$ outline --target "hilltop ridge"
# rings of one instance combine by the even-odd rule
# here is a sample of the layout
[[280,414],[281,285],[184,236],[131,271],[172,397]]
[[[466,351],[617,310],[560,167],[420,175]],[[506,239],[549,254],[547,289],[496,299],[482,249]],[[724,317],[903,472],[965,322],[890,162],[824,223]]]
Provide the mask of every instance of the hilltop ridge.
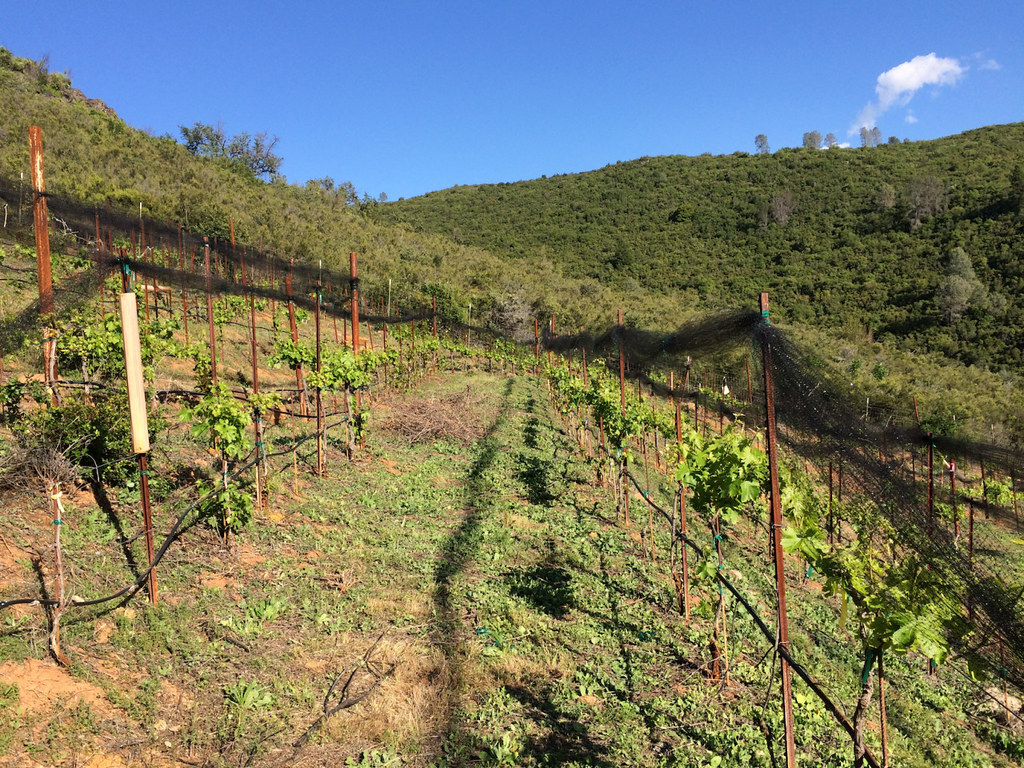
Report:
[[[510,184],[462,186],[383,206],[379,218],[516,258],[539,252],[571,276],[596,279],[624,290],[636,285],[653,294],[677,294],[688,302],[711,308],[735,305],[736,298],[766,289],[790,319],[837,332],[856,325],[909,351],[936,351],[964,362],[998,366],[1019,364],[1022,341],[1017,298],[1024,287],[1024,218],[1020,215],[1024,189],[1024,123],[987,127],[939,140],[851,149],[784,149],[761,155],[645,157],[592,171]],[[941,299],[955,248],[962,248],[982,289],[962,307]]]

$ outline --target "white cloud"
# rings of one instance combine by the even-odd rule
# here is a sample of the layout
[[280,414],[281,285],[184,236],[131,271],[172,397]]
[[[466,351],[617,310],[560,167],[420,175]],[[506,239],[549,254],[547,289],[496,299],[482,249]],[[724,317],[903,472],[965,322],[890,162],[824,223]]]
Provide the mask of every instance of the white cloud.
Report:
[[905,118],[905,122],[909,124],[913,124],[918,122],[918,118],[914,115],[912,111],[908,111],[908,112]]
[[937,57],[934,52],[924,56],[918,56],[878,75],[876,86],[877,102],[871,102],[864,107],[849,132],[854,135],[862,126],[873,127],[879,116],[894,106],[905,106],[920,89],[928,85],[936,86],[953,85],[962,77],[967,70],[957,59]]

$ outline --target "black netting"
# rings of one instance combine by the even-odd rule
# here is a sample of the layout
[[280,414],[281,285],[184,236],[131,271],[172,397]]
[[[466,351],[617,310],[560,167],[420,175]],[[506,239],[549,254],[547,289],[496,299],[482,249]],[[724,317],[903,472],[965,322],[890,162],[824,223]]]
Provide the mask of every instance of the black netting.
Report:
[[[981,656],[1018,686],[1024,686],[1024,579],[1006,533],[1018,524],[1016,511],[983,498],[981,478],[943,470],[942,459],[983,467],[990,481],[1009,478],[1015,491],[1019,460],[1012,447],[928,434],[903,412],[854,405],[848,387],[777,327],[766,323],[759,312],[741,311],[701,319],[664,334],[616,325],[602,332],[543,336],[543,348],[577,360],[604,359],[617,370],[620,353],[629,376],[658,394],[689,398],[720,409],[728,417],[740,408],[748,424],[763,424],[763,396],[753,391],[762,379],[760,350],[766,345],[771,354],[780,442],[821,479],[838,467],[848,496],[875,506],[894,528],[902,546],[919,554],[948,585],[948,600],[964,618],[965,631],[956,638],[962,651]],[[301,254],[282,255],[204,237],[167,223],[145,221],[126,213],[47,195],[59,249],[86,255],[89,265],[54,285],[55,308],[59,315],[96,298],[101,281],[125,268],[174,290],[256,295],[313,309],[317,284],[322,286],[327,314],[350,315],[349,275],[301,262]],[[37,301],[0,323],[0,352],[5,355],[33,342],[40,321]],[[18,183],[0,180],[0,202],[30,212],[32,191]],[[496,337],[491,330],[443,317],[445,330],[489,342]],[[433,318],[429,311],[394,317],[361,311],[362,319],[377,323],[405,323]],[[985,523],[975,526],[971,542],[964,529],[972,511]],[[34,273],[12,275],[11,279],[34,282]],[[725,386],[731,386],[734,398],[721,398]],[[925,456],[935,456],[930,478]],[[677,376],[670,388],[666,370]],[[210,278],[205,274],[209,246]]]

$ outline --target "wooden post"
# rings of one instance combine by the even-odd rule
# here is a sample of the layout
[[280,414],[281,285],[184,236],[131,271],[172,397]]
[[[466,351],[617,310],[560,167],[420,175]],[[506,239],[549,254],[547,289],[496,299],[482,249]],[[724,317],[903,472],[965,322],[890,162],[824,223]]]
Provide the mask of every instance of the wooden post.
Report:
[[[766,421],[766,438],[768,446],[772,540],[772,549],[774,557],[779,616],[779,647],[788,654],[789,647],[783,548],[782,543],[782,520],[778,456],[776,440],[776,426],[771,343],[765,336],[762,340],[762,354],[764,377]],[[796,760],[791,680],[789,662],[782,656],[781,669],[787,768],[794,768]],[[760,293],[760,310],[766,326],[770,323],[768,293]]]
[[123,345],[129,403],[133,451],[137,457],[140,473],[140,488],[143,511],[146,548],[149,566],[148,579],[149,602],[156,605],[158,598],[155,565],[155,550],[148,478],[147,453],[150,449],[147,415],[138,323],[137,301],[134,293],[127,290],[127,275],[123,272],[122,279],[125,290],[120,297]]
[[39,312],[43,327],[42,349],[44,382],[55,403],[60,404],[60,396],[56,386],[56,336],[53,328],[55,311],[52,284],[48,213],[44,171],[42,129],[32,125],[29,129],[29,143],[33,200],[33,219],[36,248],[38,288],[40,307]]

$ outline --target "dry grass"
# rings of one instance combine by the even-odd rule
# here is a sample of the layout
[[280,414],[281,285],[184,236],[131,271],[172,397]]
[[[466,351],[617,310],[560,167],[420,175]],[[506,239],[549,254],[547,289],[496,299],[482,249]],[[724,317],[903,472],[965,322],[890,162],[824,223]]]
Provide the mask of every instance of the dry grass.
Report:
[[[292,757],[295,765],[336,765],[331,761],[385,745],[406,754],[432,755],[437,752],[453,707],[448,662],[441,651],[419,638],[397,636],[383,638],[373,647],[369,667],[392,671],[377,682],[365,674],[353,684],[354,693],[369,685],[374,685],[372,692],[355,707],[340,711],[327,720],[314,738]],[[363,649],[364,638],[352,638],[353,642],[345,647],[348,653]]]

